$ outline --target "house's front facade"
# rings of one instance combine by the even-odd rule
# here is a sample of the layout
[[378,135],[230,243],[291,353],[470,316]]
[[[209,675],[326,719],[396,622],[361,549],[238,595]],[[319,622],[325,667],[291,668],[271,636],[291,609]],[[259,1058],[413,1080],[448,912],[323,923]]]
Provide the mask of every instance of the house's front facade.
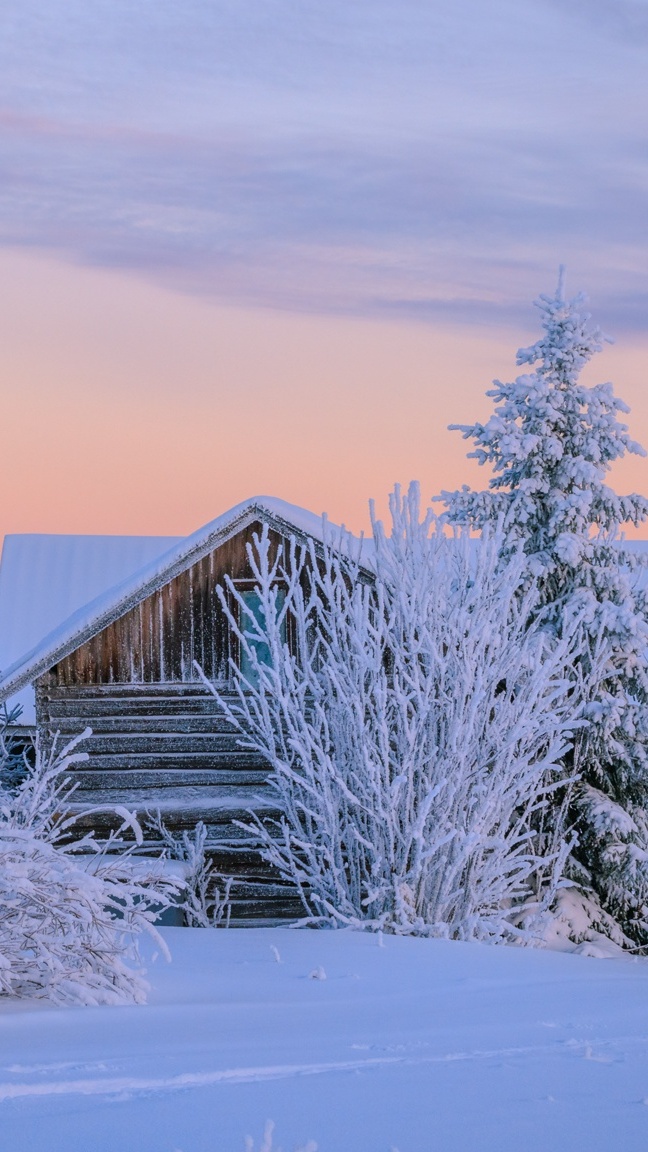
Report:
[[[99,837],[114,821],[109,806],[122,805],[141,814],[159,812],[171,832],[191,830],[200,819],[208,829],[208,841],[219,871],[234,878],[232,920],[236,921],[275,922],[299,912],[293,892],[271,877],[258,857],[245,845],[243,832],[237,824],[251,810],[272,812],[272,796],[265,783],[267,768],[261,757],[240,747],[237,736],[198,677],[196,664],[226,692],[231,684],[231,662],[239,659],[238,647],[216,592],[228,576],[243,593],[254,588],[247,547],[265,524],[277,546],[290,535],[321,542],[322,524],[318,517],[274,499],[258,498],[238,506],[184,540],[174,540],[160,555],[157,541],[149,545],[151,560],[71,614],[3,672],[0,682],[0,701],[10,701],[33,685],[35,692],[35,727],[43,743],[68,740],[90,726],[92,733],[82,746],[90,758],[75,770],[75,804],[81,808],[103,806],[106,812],[89,818]],[[155,833],[149,833],[149,851],[157,847]]]

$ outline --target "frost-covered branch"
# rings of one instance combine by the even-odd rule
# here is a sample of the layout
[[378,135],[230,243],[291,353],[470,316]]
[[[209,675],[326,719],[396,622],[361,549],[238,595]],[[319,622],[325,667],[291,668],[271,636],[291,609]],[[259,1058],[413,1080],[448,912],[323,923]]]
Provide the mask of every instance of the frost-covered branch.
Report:
[[153,924],[160,910],[169,904],[179,887],[152,863],[136,859],[121,834],[128,829],[141,844],[141,830],[134,814],[118,808],[123,823],[102,846],[96,843],[91,833],[75,841],[72,836],[78,816],[69,814],[69,801],[74,792],[67,774],[73,765],[88,758],[76,749],[87,735],[87,731],[58,751],[56,744],[45,754],[37,743],[33,766],[25,759],[23,779],[16,787],[0,789],[0,995],[46,998],[60,1004],[109,1004],[145,1000],[147,987],[138,954],[138,939],[144,931],[153,936],[163,953],[167,950]]
[[229,927],[231,912],[230,894],[233,878],[221,876],[210,860],[206,850],[207,828],[200,820],[191,834],[185,831],[179,836],[174,835],[164,823],[159,812],[147,818],[147,824],[159,837],[169,858],[182,862],[184,874],[182,897],[177,906],[182,909],[188,927]]
[[250,827],[265,858],[300,891],[306,921],[469,939],[530,938],[519,920],[545,909],[560,883],[570,843],[551,797],[570,786],[559,767],[579,723],[580,698],[566,674],[581,625],[576,617],[559,640],[529,620],[536,605],[534,588],[521,592],[525,559],[518,553],[503,570],[498,558],[502,540],[496,532],[478,545],[462,533],[449,540],[429,512],[420,518],[418,488],[413,485],[405,498],[396,489],[391,500],[391,535],[374,520],[372,574],[368,576],[343,542],[328,539],[322,551],[293,540],[277,553],[265,529],[248,551],[261,611],[252,612],[231,581],[220,600],[253,672],[247,677],[233,664],[239,700],[233,706],[211,685],[230,719],[240,728],[242,745],[262,751],[272,767],[271,782],[282,815],[273,824],[253,817]]

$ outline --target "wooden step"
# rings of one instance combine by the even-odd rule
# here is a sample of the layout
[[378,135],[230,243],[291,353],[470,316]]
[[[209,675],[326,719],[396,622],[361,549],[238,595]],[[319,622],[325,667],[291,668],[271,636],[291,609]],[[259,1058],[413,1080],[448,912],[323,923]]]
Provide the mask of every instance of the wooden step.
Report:
[[[249,809],[253,806],[247,803],[243,807],[228,809],[211,807],[208,802],[203,801],[183,807],[175,805],[171,807],[155,802],[155,798],[148,797],[142,805],[132,804],[129,810],[135,810],[139,821],[143,821],[147,812],[154,817],[159,810],[166,827],[175,835],[180,835],[185,831],[191,834],[200,820],[206,826],[208,846],[225,855],[236,844],[250,847],[250,834],[243,828],[237,826],[235,820],[245,825],[250,823]],[[78,839],[92,829],[99,843],[113,830],[117,830],[124,820],[110,807],[111,803],[129,808],[122,797],[101,797],[101,811],[88,812],[85,802],[82,806],[69,805],[70,814],[77,817],[74,824],[74,838]],[[159,838],[145,829],[145,843],[164,847]],[[261,808],[260,812],[267,818],[275,818],[276,810]],[[125,832],[124,837],[127,842],[133,841],[132,833]],[[223,871],[229,874],[229,865],[224,864]]]
[[[204,755],[237,754],[242,751],[239,741],[245,740],[244,736],[226,733],[160,733],[138,734],[126,733],[106,735],[98,735],[93,732],[78,748],[93,756],[106,754],[115,756],[143,754],[169,756],[180,754],[192,753]],[[256,750],[250,749],[252,755],[257,755]]]
[[277,802],[273,794],[262,786],[256,790],[230,786],[212,789],[184,785],[171,790],[158,788],[106,790],[85,790],[82,794],[73,793],[68,809],[72,812],[83,811],[91,807],[108,807],[120,805],[130,810],[157,809],[177,813],[198,809],[208,814],[210,822],[221,823],[230,819],[240,819],[247,810],[268,809],[276,810]]
[[[103,753],[91,754],[85,770],[113,770],[156,769],[162,772],[169,770],[257,770],[269,767],[267,761],[262,755],[251,750],[239,750],[217,752],[180,752],[165,754],[159,752],[151,753]],[[81,744],[78,750],[83,751]]]
[[240,769],[232,770],[204,769],[200,770],[176,769],[166,769],[163,773],[157,769],[103,770],[91,767],[75,768],[69,774],[70,781],[78,785],[78,792],[82,793],[89,789],[96,791],[105,789],[116,795],[121,790],[145,790],[149,788],[170,789],[185,786],[204,788],[208,793],[215,789],[233,786],[239,788],[258,788],[264,786],[268,776],[268,769],[248,770]]
[[[63,686],[48,686],[42,689],[42,698],[51,701],[83,700],[98,701],[107,698],[111,699],[134,697],[157,699],[177,698],[215,700],[213,694],[205,688],[201,682],[193,681],[165,681],[163,682],[116,682],[104,684],[83,684]],[[237,698],[237,693],[229,684],[216,685],[218,692],[232,700]]]
[[264,897],[280,900],[295,899],[296,893],[295,887],[285,882],[272,879],[251,881],[239,878],[232,878],[231,893],[233,900],[252,900]]
[[169,716],[183,716],[206,715],[218,720],[225,726],[229,724],[216,700],[211,697],[186,697],[182,696],[154,697],[133,696],[129,698],[112,696],[103,698],[77,699],[65,699],[54,701],[44,701],[43,706],[52,722],[61,719],[79,720],[81,729],[87,724],[92,725],[92,717]]
[[239,731],[222,717],[212,714],[142,715],[134,716],[121,714],[117,715],[100,715],[83,719],[73,716],[57,717],[51,727],[60,733],[62,738],[70,739],[89,725],[92,729],[93,735],[110,735],[121,736],[125,735],[166,734],[179,735],[191,733],[217,735],[222,737],[239,738]]

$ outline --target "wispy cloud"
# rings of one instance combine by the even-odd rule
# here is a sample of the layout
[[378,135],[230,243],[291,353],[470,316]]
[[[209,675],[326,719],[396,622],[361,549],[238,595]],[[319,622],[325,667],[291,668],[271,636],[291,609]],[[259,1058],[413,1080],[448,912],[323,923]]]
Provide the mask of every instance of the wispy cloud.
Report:
[[0,16],[0,243],[58,249],[79,260],[134,269],[181,289],[228,300],[304,310],[467,320],[476,323],[511,322],[565,259],[575,280],[588,286],[605,325],[644,329],[648,301],[647,130],[648,4],[643,0],[492,0],[445,0],[435,5],[375,0],[369,5],[323,0],[305,6],[293,0],[262,6],[250,3],[159,0],[154,6],[129,0],[10,0]]

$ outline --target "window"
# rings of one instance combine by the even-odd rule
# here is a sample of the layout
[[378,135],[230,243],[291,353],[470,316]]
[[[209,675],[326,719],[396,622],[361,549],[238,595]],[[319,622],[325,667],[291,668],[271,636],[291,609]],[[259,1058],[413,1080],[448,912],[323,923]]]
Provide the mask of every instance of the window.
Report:
[[[252,625],[251,618],[257,621],[263,629],[265,621],[262,604],[258,593],[255,589],[238,590],[246,610],[240,609],[240,626],[242,632],[250,632]],[[269,666],[271,662],[271,655],[267,644],[259,640],[248,638],[248,644],[255,653],[259,665]],[[247,650],[241,644],[240,649],[240,670],[247,681],[252,684],[256,684],[256,674]],[[276,605],[278,613],[283,606],[285,599],[285,591],[277,588],[276,597]],[[286,643],[286,620],[284,616],[281,626],[281,642]]]

